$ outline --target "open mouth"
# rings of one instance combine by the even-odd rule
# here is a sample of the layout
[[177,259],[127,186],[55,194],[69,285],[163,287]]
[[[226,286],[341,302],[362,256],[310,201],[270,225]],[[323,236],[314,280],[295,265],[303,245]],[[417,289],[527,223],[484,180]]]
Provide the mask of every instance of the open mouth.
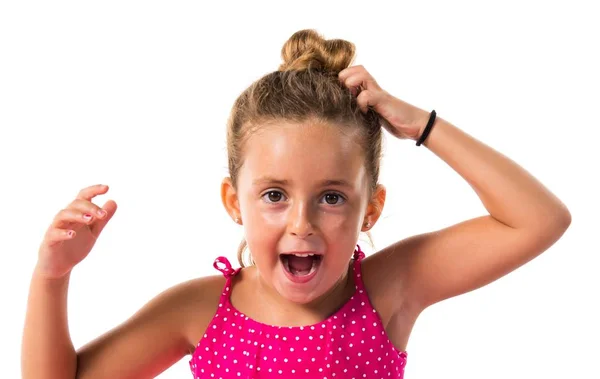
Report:
[[292,275],[296,277],[301,277],[310,275],[315,272],[321,263],[322,257],[320,254],[314,254],[308,253],[306,254],[281,254],[280,259],[286,271]]

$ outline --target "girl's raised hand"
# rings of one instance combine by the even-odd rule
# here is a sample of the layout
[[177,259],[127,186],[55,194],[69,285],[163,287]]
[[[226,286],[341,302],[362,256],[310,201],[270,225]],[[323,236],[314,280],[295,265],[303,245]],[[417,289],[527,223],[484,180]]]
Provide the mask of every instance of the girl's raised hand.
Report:
[[341,71],[338,76],[340,81],[346,86],[357,99],[357,103],[362,112],[367,112],[370,107],[381,116],[383,117],[382,126],[389,132],[397,138],[418,140],[427,124],[429,117],[429,113],[406,102],[393,96],[382,88],[368,71],[361,65],[349,67]]
[[116,212],[117,204],[111,200],[107,201],[101,209],[91,201],[94,197],[105,193],[109,190],[107,185],[94,185],[81,190],[75,199],[64,209],[57,214],[46,232],[38,253],[38,260],[35,270],[38,275],[53,279],[62,277],[69,273],[75,265],[82,261],[90,252],[103,228]]

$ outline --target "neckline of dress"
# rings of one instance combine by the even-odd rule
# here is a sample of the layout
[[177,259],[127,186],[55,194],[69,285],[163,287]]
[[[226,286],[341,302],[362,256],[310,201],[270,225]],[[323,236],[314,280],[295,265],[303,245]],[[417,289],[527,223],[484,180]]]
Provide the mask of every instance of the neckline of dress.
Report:
[[[257,320],[249,316],[235,307],[231,301],[231,296],[233,288],[232,284],[233,280],[229,280],[229,289],[225,297],[225,302],[224,307],[229,307],[233,313],[241,317],[244,317],[245,321],[249,321],[264,328],[274,329],[278,330],[285,329],[294,331],[298,331],[306,329],[314,330],[318,327],[324,328],[326,324],[337,318],[338,315],[343,313],[346,308],[350,307],[350,304],[356,301],[355,299],[364,293],[364,288],[359,288],[356,277],[357,275],[355,271],[357,262],[359,265],[361,262],[351,258],[350,268],[351,266],[353,270],[349,270],[354,284],[354,289],[350,297],[335,311],[323,320],[312,324],[297,326],[281,326],[264,323]],[[369,300],[369,304],[372,309],[372,307]]]

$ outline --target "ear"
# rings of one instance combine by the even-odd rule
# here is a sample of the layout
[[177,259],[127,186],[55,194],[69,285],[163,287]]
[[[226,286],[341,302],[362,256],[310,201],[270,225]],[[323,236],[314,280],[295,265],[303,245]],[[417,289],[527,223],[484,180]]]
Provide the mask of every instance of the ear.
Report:
[[242,224],[241,214],[239,202],[236,190],[234,187],[230,177],[225,177],[222,182],[221,187],[221,194],[222,202],[227,212],[234,221],[239,224]]
[[382,184],[378,184],[370,200],[365,213],[361,230],[362,232],[366,232],[372,228],[379,218],[383,210],[386,198],[386,189]]

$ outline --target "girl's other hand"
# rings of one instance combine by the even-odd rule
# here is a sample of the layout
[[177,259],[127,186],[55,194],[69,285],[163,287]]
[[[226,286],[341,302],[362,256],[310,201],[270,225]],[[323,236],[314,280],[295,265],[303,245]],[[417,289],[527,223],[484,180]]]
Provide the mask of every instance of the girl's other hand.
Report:
[[81,190],[75,199],[64,209],[57,214],[46,232],[38,253],[38,261],[34,272],[46,278],[55,279],[67,275],[75,265],[82,261],[89,253],[93,247],[100,233],[116,211],[117,205],[114,201],[110,200],[101,208],[91,202],[94,197],[105,193],[109,190],[107,185],[94,185]]

